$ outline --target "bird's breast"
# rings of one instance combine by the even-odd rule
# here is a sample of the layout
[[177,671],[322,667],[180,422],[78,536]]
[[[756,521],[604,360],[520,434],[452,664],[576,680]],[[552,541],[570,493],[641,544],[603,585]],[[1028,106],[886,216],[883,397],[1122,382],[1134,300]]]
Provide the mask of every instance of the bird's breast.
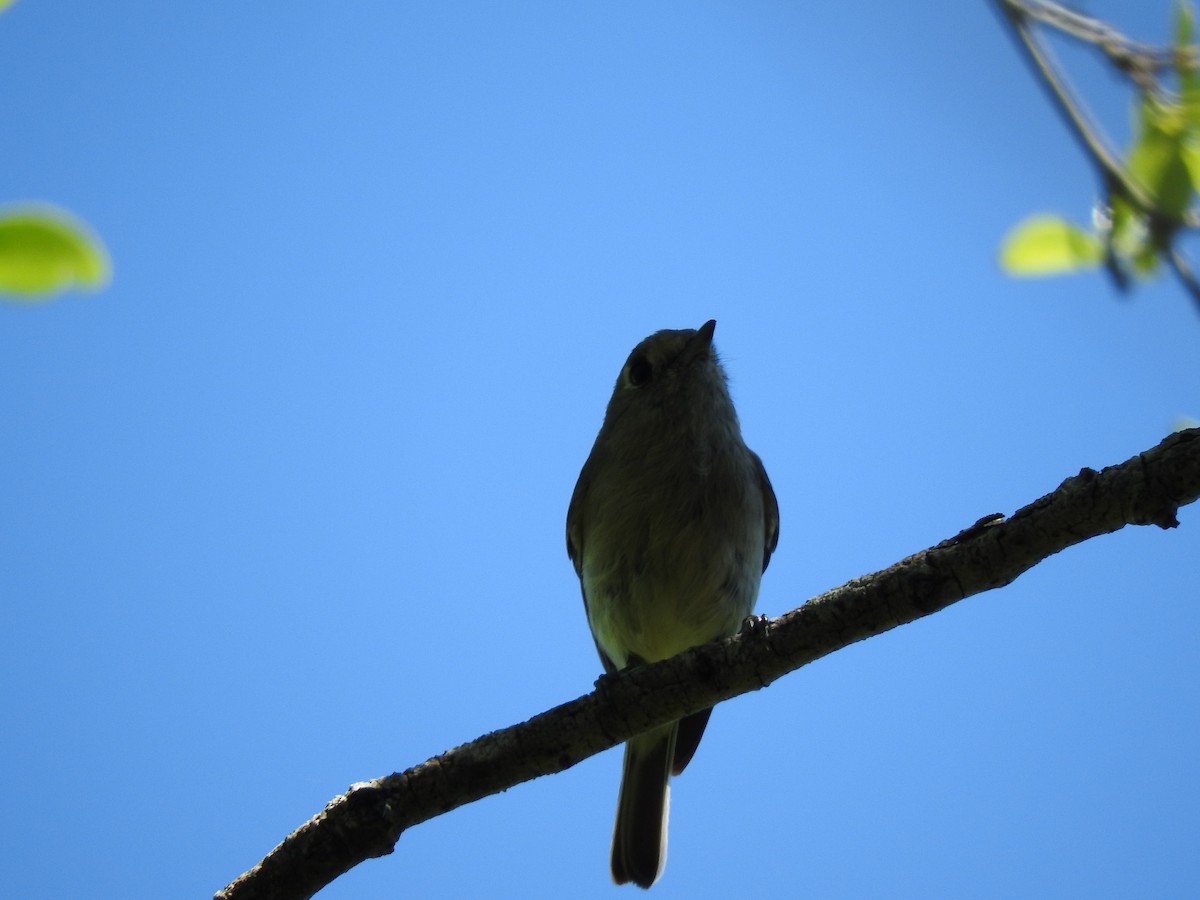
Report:
[[688,469],[683,477],[652,482],[627,477],[618,482],[622,487],[598,485],[592,496],[603,500],[588,519],[595,524],[587,532],[581,573],[591,628],[601,648],[618,667],[624,667],[633,655],[645,661],[663,660],[685,649],[736,632],[744,618],[752,612],[759,585],[765,536],[761,496],[747,489],[754,483],[738,473],[711,469]]

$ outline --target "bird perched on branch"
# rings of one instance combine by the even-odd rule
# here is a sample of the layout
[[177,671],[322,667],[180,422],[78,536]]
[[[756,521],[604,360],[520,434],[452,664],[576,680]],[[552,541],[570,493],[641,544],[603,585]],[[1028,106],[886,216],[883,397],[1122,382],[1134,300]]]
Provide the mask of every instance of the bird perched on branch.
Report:
[[[723,370],[712,343],[716,323],[712,319],[698,329],[658,331],[636,346],[621,369],[598,436],[576,484],[567,515],[567,550],[580,580],[589,625],[606,672],[666,659],[690,647],[736,633],[753,610],[761,578],[778,540],[778,504],[760,458],[745,445]],[[665,865],[670,776],[680,774],[693,756],[710,716],[711,708],[639,735],[626,742],[610,862],[614,881],[650,887]]]

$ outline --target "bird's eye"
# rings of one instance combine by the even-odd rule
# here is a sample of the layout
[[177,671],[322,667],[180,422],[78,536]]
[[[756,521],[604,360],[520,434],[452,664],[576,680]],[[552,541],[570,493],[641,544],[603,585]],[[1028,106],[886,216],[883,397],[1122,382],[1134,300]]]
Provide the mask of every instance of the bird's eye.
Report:
[[636,387],[640,386],[649,381],[652,373],[652,365],[644,356],[637,356],[629,363],[628,379],[631,386]]

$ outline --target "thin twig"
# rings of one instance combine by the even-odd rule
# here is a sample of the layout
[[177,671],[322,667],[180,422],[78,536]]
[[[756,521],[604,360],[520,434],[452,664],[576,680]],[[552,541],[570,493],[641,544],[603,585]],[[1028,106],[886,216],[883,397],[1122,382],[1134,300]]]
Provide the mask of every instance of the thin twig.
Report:
[[1049,90],[1051,98],[1088,155],[1097,163],[1107,184],[1117,187],[1140,212],[1152,219],[1175,225],[1182,224],[1193,228],[1200,227],[1200,217],[1191,212],[1178,219],[1172,219],[1161,212],[1142,186],[1132,179],[1117,155],[1107,145],[1085,108],[1053,59],[1051,53],[1029,25],[1029,10],[1020,0],[998,0],[1019,38],[1028,58]]
[[1147,87],[1143,82],[1144,77],[1172,67],[1176,62],[1178,53],[1173,49],[1164,49],[1130,39],[1106,23],[1057,4],[1038,0],[1001,0],[1005,5],[1027,18],[1036,19],[1064,34],[1095,47],[1105,54],[1116,67],[1128,73],[1140,86]]
[[[1180,228],[1200,229],[1200,213],[1190,209],[1176,216],[1164,212],[1141,184],[1135,180],[1117,154],[1113,152],[1047,47],[1030,24],[1032,20],[1054,27],[1063,33],[1099,48],[1145,92],[1160,92],[1154,72],[1178,62],[1179,50],[1155,48],[1130,40],[1106,24],[1079,14],[1047,0],[996,0],[1017,37],[1029,62],[1038,73],[1053,102],[1082,146],[1086,155],[1097,166],[1108,196],[1121,195],[1144,217],[1151,232],[1157,236],[1157,244],[1185,289],[1200,308],[1200,284],[1185,257],[1175,248],[1174,239]],[[1188,48],[1185,64],[1195,66],[1195,48]],[[1110,273],[1119,274],[1117,260],[1111,256]],[[1118,287],[1123,287],[1123,278],[1117,277]]]

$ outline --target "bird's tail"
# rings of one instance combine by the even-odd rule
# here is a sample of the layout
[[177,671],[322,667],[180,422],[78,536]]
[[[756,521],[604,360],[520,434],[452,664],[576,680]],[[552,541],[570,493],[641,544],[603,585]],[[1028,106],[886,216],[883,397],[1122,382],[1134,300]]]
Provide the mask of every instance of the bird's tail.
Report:
[[618,884],[632,882],[647,889],[657,880],[665,865],[667,845],[667,828],[669,805],[669,778],[675,750],[677,722],[633,737],[626,743],[622,777],[613,836],[611,864],[613,880]]

